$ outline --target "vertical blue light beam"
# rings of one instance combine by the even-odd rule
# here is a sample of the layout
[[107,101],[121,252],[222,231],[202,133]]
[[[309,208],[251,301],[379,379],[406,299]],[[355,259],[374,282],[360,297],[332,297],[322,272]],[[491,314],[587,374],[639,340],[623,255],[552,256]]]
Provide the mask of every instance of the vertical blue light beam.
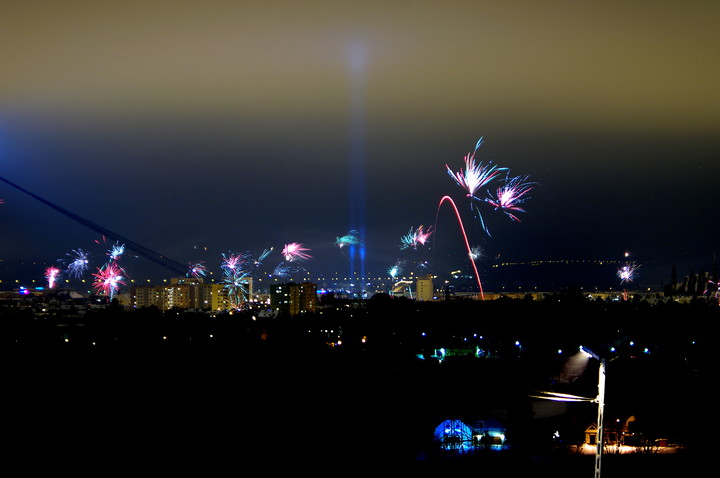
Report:
[[365,94],[366,50],[364,43],[356,40],[351,43],[347,51],[347,56],[350,73],[350,140],[349,163],[349,228],[358,231],[360,242],[357,246],[353,245],[349,246],[350,268],[350,278],[355,275],[355,256],[357,252],[359,263],[359,272],[361,277],[365,277],[365,259],[366,255],[365,242]]

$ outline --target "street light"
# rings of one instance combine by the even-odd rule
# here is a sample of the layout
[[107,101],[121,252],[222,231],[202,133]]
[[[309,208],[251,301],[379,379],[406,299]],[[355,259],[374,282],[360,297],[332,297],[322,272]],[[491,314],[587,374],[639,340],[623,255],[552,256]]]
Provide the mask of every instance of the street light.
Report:
[[594,477],[600,478],[601,474],[601,466],[603,446],[603,421],[605,396],[606,362],[604,357],[601,357],[582,345],[579,350],[589,357],[594,358],[600,362],[599,368],[598,389],[598,393],[597,397],[594,401],[598,403],[597,430],[595,464]]
[[555,401],[572,402],[594,402],[598,404],[597,426],[596,449],[594,478],[601,478],[601,466],[603,447],[603,423],[605,394],[606,360],[593,352],[584,346],[580,346],[579,353],[588,358],[596,358],[600,363],[599,369],[598,390],[598,394],[596,398],[592,398],[562,393],[552,392],[541,392],[537,395],[531,395],[531,397],[536,398]]

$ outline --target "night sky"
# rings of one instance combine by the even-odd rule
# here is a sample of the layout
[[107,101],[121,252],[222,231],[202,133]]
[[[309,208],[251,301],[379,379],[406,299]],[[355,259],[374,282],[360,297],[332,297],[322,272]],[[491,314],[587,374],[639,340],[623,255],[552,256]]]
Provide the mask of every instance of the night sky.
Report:
[[[184,264],[201,259],[218,274],[222,253],[275,249],[266,260],[269,269],[281,262],[280,249],[288,242],[302,242],[314,257],[303,266],[314,275],[362,271],[380,276],[399,259],[428,262],[434,273],[469,267],[452,208],[443,205],[436,223],[440,198],[451,195],[460,210],[471,244],[484,250],[478,264],[486,270],[492,262],[570,259],[622,260],[625,252],[643,265],[637,279],[652,286],[668,280],[673,263],[681,274],[711,269],[720,240],[720,223],[716,218],[717,185],[720,178],[720,65],[718,61],[720,5],[717,1],[665,2],[455,2],[404,1],[382,2],[204,2],[151,0],[139,2],[3,2],[0,12],[0,176],[92,222]],[[8,185],[0,182],[0,279],[42,278],[43,269],[79,247],[92,252],[99,264],[107,248],[97,233]],[[458,171],[480,137],[485,139],[475,159],[504,166],[537,182],[517,223],[484,204],[481,210],[493,236],[484,235],[461,188],[448,176],[445,164]],[[361,270],[333,241],[355,227],[363,231],[367,257]],[[400,251],[400,237],[418,225],[437,227],[431,245],[415,251]],[[168,277],[129,253],[122,264],[133,278]]]

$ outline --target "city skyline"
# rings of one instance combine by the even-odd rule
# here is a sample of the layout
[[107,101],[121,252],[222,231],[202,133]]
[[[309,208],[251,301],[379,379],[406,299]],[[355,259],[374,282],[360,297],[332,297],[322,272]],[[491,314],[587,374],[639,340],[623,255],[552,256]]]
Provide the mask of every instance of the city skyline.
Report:
[[[627,250],[632,260],[657,266],[638,269],[638,280],[668,280],[673,264],[681,275],[713,270],[720,226],[712,217],[717,182],[720,177],[718,125],[720,71],[713,56],[720,6],[699,0],[680,10],[672,5],[580,5],[558,1],[537,5],[452,2],[439,6],[430,2],[348,5],[320,2],[300,7],[284,2],[239,6],[231,2],[148,2],[111,7],[80,1],[61,6],[47,2],[0,7],[7,24],[0,37],[10,47],[0,55],[0,176],[63,208],[182,264],[204,259],[218,275],[222,253],[259,253],[273,247],[265,265],[278,266],[283,245],[294,242],[306,245],[312,258],[302,264],[314,275],[360,271],[379,276],[399,260],[428,261],[433,273],[470,266],[455,217],[441,199],[448,195],[456,202],[484,276],[493,263],[591,259],[622,260]],[[20,192],[0,182],[0,257],[6,265],[25,262],[21,271],[0,267],[1,279],[10,281],[22,272],[42,280],[42,266],[30,272],[28,265],[50,266],[77,248],[92,250],[98,268],[111,240]],[[482,136],[477,161],[496,164],[535,182],[519,223],[481,204],[491,235],[484,233],[462,189],[447,174],[446,165],[457,172]],[[362,229],[366,264],[339,249],[334,240],[353,229]],[[400,250],[401,236],[421,225],[435,229],[429,244],[414,250]],[[131,277],[147,276],[145,265],[128,254],[121,263]]]

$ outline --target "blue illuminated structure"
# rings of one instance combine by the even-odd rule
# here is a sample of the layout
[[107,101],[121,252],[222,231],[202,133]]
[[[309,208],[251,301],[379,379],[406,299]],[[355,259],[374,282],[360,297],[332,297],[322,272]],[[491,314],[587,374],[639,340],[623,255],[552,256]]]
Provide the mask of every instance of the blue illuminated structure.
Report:
[[435,428],[434,439],[441,449],[461,453],[465,453],[480,450],[503,450],[507,448],[506,433],[506,428],[495,420],[480,420],[469,422],[457,419],[446,419]]

